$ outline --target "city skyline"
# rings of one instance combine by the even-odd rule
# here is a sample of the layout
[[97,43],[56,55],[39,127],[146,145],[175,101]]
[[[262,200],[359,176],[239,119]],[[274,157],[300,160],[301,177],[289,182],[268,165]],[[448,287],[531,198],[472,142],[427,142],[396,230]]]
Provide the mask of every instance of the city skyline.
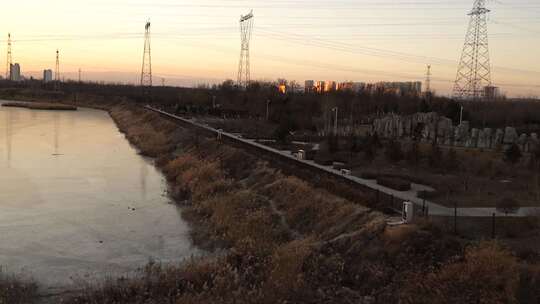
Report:
[[[203,83],[215,83],[236,77],[240,48],[239,17],[253,9],[255,18],[251,55],[252,80],[284,78],[302,83],[308,79],[372,82],[383,81],[424,81],[427,63],[432,65],[432,89],[441,94],[450,94],[468,23],[467,13],[472,7],[473,1],[461,1],[450,3],[439,1],[407,2],[339,1],[328,6],[321,1],[282,1],[267,3],[260,1],[204,1],[199,3],[158,1],[151,4],[138,1],[88,1],[84,3],[73,3],[61,0],[46,4],[32,0],[21,3],[8,3],[9,12],[25,12],[26,18],[18,18],[16,13],[0,20],[3,37],[1,47],[0,66],[5,65],[7,32],[11,32],[13,41],[13,60],[24,67],[23,75],[40,75],[44,69],[54,67],[56,48],[62,51],[62,74],[65,78],[77,79],[78,69],[83,69],[83,80],[137,83],[140,76],[140,63],[143,51],[144,24],[148,18],[152,21],[152,46],[155,84],[161,83],[160,78],[166,78],[168,85],[192,86]],[[489,3],[490,12],[489,27],[493,83],[510,96],[540,96],[540,65],[534,55],[540,52],[540,43],[537,38],[540,28],[540,6],[530,1]]]

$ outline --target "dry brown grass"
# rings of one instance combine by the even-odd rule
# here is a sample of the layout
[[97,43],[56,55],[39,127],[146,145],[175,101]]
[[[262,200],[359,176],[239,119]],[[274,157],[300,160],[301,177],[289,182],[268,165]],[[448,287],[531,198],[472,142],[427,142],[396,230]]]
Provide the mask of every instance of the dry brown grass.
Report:
[[517,293],[520,281],[519,265],[517,259],[508,251],[495,242],[485,242],[467,248],[463,260],[444,265],[441,269],[426,276],[422,274],[415,278],[411,277],[408,285],[402,290],[401,297],[405,303],[504,303],[517,303]]
[[138,148],[141,154],[146,156],[155,157],[171,152],[174,148],[174,144],[171,139],[171,133],[177,128],[173,123],[159,118],[157,114],[123,105],[119,105],[111,108],[110,113],[113,118],[122,132],[125,133],[130,142]]
[[305,287],[307,283],[305,279],[304,270],[305,264],[308,258],[314,251],[313,245],[311,244],[311,240],[300,240],[298,241],[294,241],[279,248],[273,253],[271,263],[271,270],[266,283],[268,288],[275,291],[278,295],[278,298],[283,298],[288,296],[291,292],[293,293],[297,292]]
[[[157,116],[135,109],[118,108],[113,115],[132,143],[144,147],[150,133],[160,133],[165,137],[156,141],[153,152],[161,156],[159,162],[173,189],[184,199],[189,198],[189,204],[185,210],[208,232],[208,236],[223,242],[227,252],[220,257],[192,261],[184,265],[167,267],[151,264],[139,277],[109,282],[66,301],[66,303],[272,303],[362,303],[366,296],[372,296],[380,303],[448,303],[457,299],[466,304],[479,297],[495,303],[512,299],[515,295],[517,262],[508,252],[496,245],[479,245],[462,254],[461,247],[420,227],[385,232],[384,216],[313,186],[295,177],[289,177],[267,167],[252,154],[202,138],[194,142],[191,133],[181,133]],[[295,241],[283,229],[282,220],[301,234]],[[278,213],[271,209],[270,202],[274,203]],[[414,297],[419,290],[420,297]]]
[[321,190],[315,190],[306,183],[295,177],[281,177],[273,183],[266,186],[263,193],[267,196],[273,198],[280,210],[284,211],[288,223],[295,229],[304,234],[321,234],[327,231],[330,227],[334,227],[349,215],[355,213],[356,207],[352,203]]
[[8,275],[0,271],[0,304],[26,304],[35,303],[37,300],[37,290],[38,288],[36,282],[30,282],[22,280],[14,276]]

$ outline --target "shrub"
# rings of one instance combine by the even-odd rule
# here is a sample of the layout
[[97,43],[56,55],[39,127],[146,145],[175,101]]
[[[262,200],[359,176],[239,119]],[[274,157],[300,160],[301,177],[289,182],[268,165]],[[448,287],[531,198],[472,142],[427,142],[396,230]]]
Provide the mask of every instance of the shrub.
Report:
[[504,154],[504,161],[505,161],[512,164],[516,164],[522,157],[522,153],[519,147],[514,143],[507,149],[506,150]]
[[330,154],[320,151],[318,151],[315,156],[314,159],[314,160],[317,164],[325,166],[329,166],[333,164],[334,159],[333,158]]
[[496,203],[498,204],[496,206],[497,211],[498,211],[507,215],[509,214],[513,214],[518,212],[520,208],[520,204],[516,201],[513,199],[507,198],[505,198]]
[[374,172],[362,172],[360,175],[361,178],[365,179],[374,180],[378,179],[379,176],[380,175]]
[[329,152],[332,154],[337,152],[340,151],[339,141],[339,137],[335,135],[331,134],[327,136],[326,140],[328,151]]
[[386,145],[385,154],[385,155],[388,160],[393,162],[397,162],[403,159],[403,152],[401,146],[401,145],[398,141],[392,140]]
[[411,183],[402,179],[385,177],[379,177],[376,182],[380,185],[391,188],[395,190],[402,191],[407,191],[411,190]]
[[430,166],[435,168],[439,168],[441,165],[442,158],[442,154],[441,150],[438,145],[435,144],[431,146],[431,149],[428,156]]
[[266,288],[273,290],[279,294],[279,298],[285,298],[291,294],[298,293],[298,291],[305,287],[306,283],[303,274],[304,263],[313,250],[312,246],[308,240],[303,240],[299,241],[294,241],[277,249],[272,256],[271,269],[267,282],[268,287]]
[[0,303],[19,304],[33,303],[36,301],[38,288],[37,284],[33,282],[25,282],[16,277],[4,274],[0,270]]
[[418,143],[416,141],[412,143],[409,150],[408,150],[406,154],[406,158],[409,163],[413,165],[417,165],[420,161],[422,157],[419,147]]
[[253,193],[249,191],[240,191],[213,199],[210,203],[212,213],[210,220],[214,228],[217,235],[230,242],[232,246],[236,246],[243,242],[245,245],[252,242],[256,245],[250,249],[253,253],[267,255],[278,244],[284,241],[278,223],[277,219],[272,216],[271,212],[266,205]]
[[540,265],[529,265],[524,266],[521,275],[520,281],[519,302],[522,303],[540,303]]
[[429,274],[415,274],[407,279],[407,284],[402,290],[400,296],[403,303],[502,303],[517,303],[516,297],[519,284],[519,266],[516,258],[508,251],[495,242],[483,242],[477,245],[467,248],[464,257],[463,261],[445,264],[440,270]]
[[328,232],[328,227],[332,227],[341,222],[344,218],[353,213],[356,208],[352,203],[323,191],[314,190],[310,185],[305,182],[294,177],[284,177],[279,179],[272,184],[265,187],[263,193],[267,196],[273,198],[278,208],[282,211],[289,225],[294,229],[304,234],[319,234]]
[[450,149],[447,153],[444,162],[445,168],[450,171],[454,171],[458,169],[459,167],[459,163],[458,156],[455,150],[454,149]]
[[418,195],[417,193],[418,198],[425,199],[427,200],[436,198],[440,196],[440,193],[437,191],[428,191],[422,190],[424,191],[418,191]]

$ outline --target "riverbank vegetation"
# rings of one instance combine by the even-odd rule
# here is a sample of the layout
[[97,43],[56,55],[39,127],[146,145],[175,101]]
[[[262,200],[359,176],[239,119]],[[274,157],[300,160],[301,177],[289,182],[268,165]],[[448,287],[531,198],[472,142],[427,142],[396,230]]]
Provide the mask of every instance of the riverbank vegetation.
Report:
[[38,287],[36,283],[7,274],[0,270],[0,304],[24,304],[35,303],[37,297],[37,293]]
[[[386,227],[386,216],[363,206],[362,201],[349,201],[292,176],[288,176],[252,154],[202,136],[195,138],[191,131],[173,125],[156,114],[128,105],[111,107],[111,114],[122,130],[135,133],[126,136],[146,154],[157,156],[156,164],[162,169],[169,182],[171,196],[184,206],[183,216],[194,224],[193,240],[210,250],[215,248],[226,249],[218,254],[192,260],[180,265],[161,265],[152,263],[137,277],[110,281],[68,299],[64,303],[396,303],[526,303],[539,300],[540,291],[538,266],[528,266],[497,242],[475,243],[445,235],[427,223],[412,226]],[[156,133],[164,134],[155,151],[154,144],[144,144]]]
[[368,207],[363,195],[345,195],[347,191],[327,191],[330,187],[316,187],[314,182],[251,153],[225,144],[179,126],[134,104],[119,100],[101,101],[97,98],[86,104],[107,109],[119,127],[141,154],[156,157],[156,164],[168,179],[170,196],[183,206],[183,216],[193,224],[193,241],[213,254],[174,265],[149,264],[138,276],[110,280],[65,299],[62,303],[323,303],[534,303],[540,302],[540,269],[538,252],[513,252],[497,241],[479,242],[459,238],[443,233],[428,222],[394,227],[387,226],[387,216]]

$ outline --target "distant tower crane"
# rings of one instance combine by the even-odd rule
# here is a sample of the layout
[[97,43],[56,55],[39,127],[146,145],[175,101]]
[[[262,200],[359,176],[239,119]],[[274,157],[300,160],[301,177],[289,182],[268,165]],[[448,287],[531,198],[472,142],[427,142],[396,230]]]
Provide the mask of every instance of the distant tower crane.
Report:
[[469,14],[470,20],[461,57],[453,90],[453,97],[459,99],[475,100],[484,99],[485,95],[485,88],[491,86],[491,73],[488,42],[488,35],[487,16],[490,10],[485,7],[486,0],[475,0],[473,8]]
[[252,10],[248,15],[241,16],[240,21],[241,43],[241,50],[239,66],[237,83],[239,87],[246,88],[249,84],[251,80],[250,77],[250,44],[253,26],[254,16]]
[[143,87],[152,87],[152,74],[151,51],[151,31],[150,33],[151,24],[148,20],[145,26],[145,36],[144,49],[142,67],[141,73],[140,84]]
[[6,74],[5,77],[7,80],[11,80],[11,75],[10,71],[12,63],[12,46],[11,35],[12,34],[8,33],[7,50],[6,70]]

